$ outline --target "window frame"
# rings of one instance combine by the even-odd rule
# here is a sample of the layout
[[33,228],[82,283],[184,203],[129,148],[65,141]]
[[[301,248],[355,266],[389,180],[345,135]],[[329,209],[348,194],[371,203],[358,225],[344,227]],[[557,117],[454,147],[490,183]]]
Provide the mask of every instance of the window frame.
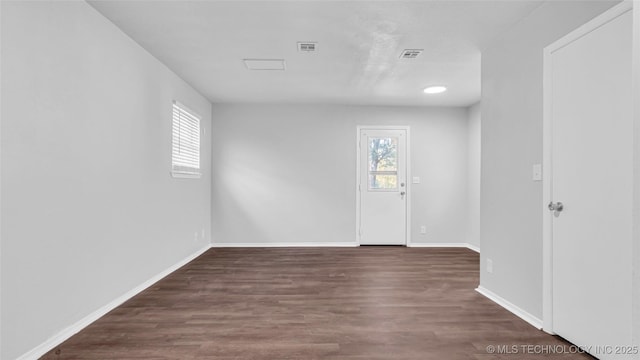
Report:
[[[383,139],[378,136],[367,136],[367,145],[366,145],[368,154],[367,157],[368,164],[367,169],[367,175],[366,175],[369,179],[367,187],[367,191],[372,192],[395,192],[399,191],[399,174],[398,169],[396,164],[396,170],[370,170],[371,160],[372,162],[371,154],[371,150],[369,149],[372,139]],[[375,176],[378,175],[396,176],[396,185],[394,188],[384,187],[371,187],[371,176]],[[385,137],[391,139],[392,139],[397,150],[399,139],[397,136]],[[394,155],[397,163],[398,158],[398,154]]]
[[[201,124],[202,118],[199,114],[177,100],[172,100],[171,125],[171,169],[170,173],[173,178],[191,178],[196,179],[202,177],[200,164],[201,150],[202,128]],[[176,169],[175,167],[181,165],[176,165],[175,162],[174,151],[176,147],[175,143],[176,137],[175,131],[176,113],[176,109],[179,113],[184,113],[188,116],[196,120],[197,136],[197,158],[198,168],[191,168],[187,166],[182,167],[190,169]],[[189,141],[193,143],[193,137],[189,137]],[[178,122],[183,118],[179,115]],[[182,140],[179,133],[178,138]],[[181,123],[178,126],[179,129],[181,127]],[[180,145],[177,146],[181,149]]]

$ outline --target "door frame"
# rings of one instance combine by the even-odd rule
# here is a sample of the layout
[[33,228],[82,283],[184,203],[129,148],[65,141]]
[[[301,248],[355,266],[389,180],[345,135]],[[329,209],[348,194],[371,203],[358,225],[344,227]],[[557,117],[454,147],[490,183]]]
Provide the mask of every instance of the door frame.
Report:
[[357,246],[360,246],[361,210],[361,192],[360,188],[361,182],[361,149],[360,145],[361,139],[361,132],[364,130],[404,130],[406,134],[405,164],[406,192],[405,212],[406,216],[405,227],[405,247],[411,247],[411,181],[409,181],[411,172],[411,161],[410,130],[410,126],[406,125],[401,126],[387,125],[358,125],[356,131],[356,184],[355,188],[356,192],[356,218],[355,237]]
[[556,41],[544,48],[543,57],[543,156],[542,160],[543,174],[543,192],[541,208],[543,223],[542,229],[543,241],[543,330],[550,334],[555,334],[553,326],[553,244],[552,214],[546,206],[552,201],[552,158],[553,154],[552,143],[552,59],[553,53],[588,34],[629,11],[633,8],[633,3],[627,0],[614,6],[598,16]]

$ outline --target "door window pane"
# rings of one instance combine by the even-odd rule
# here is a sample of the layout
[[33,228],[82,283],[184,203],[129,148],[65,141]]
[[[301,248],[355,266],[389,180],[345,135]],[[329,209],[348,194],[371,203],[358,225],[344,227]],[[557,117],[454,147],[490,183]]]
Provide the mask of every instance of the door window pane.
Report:
[[368,166],[369,190],[395,190],[398,188],[397,161],[397,147],[398,141],[397,137],[369,137],[368,142]]

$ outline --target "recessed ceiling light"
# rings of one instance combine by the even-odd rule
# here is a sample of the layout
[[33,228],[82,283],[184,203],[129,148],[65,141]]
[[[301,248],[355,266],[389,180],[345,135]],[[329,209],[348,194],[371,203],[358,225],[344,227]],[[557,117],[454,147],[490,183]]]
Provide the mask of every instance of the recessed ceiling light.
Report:
[[444,86],[430,86],[424,89],[424,93],[429,94],[438,94],[447,91],[447,88]]

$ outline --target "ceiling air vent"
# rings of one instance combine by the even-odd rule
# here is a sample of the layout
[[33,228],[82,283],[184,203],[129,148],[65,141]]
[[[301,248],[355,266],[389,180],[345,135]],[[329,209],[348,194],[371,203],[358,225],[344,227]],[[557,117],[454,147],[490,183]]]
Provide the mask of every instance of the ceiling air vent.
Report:
[[400,56],[401,59],[413,59],[418,57],[424,50],[422,49],[404,49]]
[[298,51],[301,52],[315,52],[317,47],[317,43],[315,42],[299,42],[297,43],[298,47]]
[[285,70],[285,59],[243,59],[244,63],[248,70]]

